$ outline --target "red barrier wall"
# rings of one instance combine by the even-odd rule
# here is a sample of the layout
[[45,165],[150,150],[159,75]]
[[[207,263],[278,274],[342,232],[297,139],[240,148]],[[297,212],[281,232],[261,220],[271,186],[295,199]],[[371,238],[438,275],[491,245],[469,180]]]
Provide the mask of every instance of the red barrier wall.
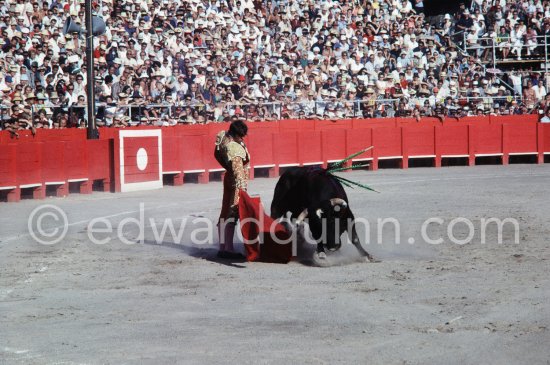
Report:
[[87,140],[86,146],[88,159],[88,176],[91,181],[95,181],[98,180],[103,182],[104,191],[111,191],[114,177],[114,147],[112,139],[102,139],[98,140]]
[[68,129],[57,135],[51,130],[38,131],[35,137],[25,131],[21,133],[19,139],[6,139],[6,132],[0,132],[0,139],[10,143],[0,144],[0,192],[7,191],[7,201],[19,201],[21,197],[21,189],[30,189],[33,198],[44,198],[48,187],[56,196],[66,196],[69,191],[69,183],[77,183],[80,193],[90,193],[92,189],[92,182],[102,180],[106,191],[110,191],[113,171],[113,153],[112,140],[86,140],[85,131]]
[[443,157],[449,156],[453,157],[460,156],[469,156],[469,147],[468,143],[469,139],[469,126],[465,124],[463,125],[452,125],[444,127],[439,126],[435,127],[436,135],[436,140],[437,154]]
[[509,125],[504,125],[504,140],[503,142],[506,147],[508,153],[522,153],[537,152],[537,122],[527,122],[524,124],[516,125],[512,127]]
[[543,152],[546,153],[550,154],[550,124],[540,124],[539,126],[539,130],[542,135],[541,134],[540,140]]
[[55,141],[50,141],[46,142],[40,143],[42,149],[41,153],[43,157],[41,160],[42,164],[41,168],[42,172],[42,178],[45,183],[63,182],[67,179],[65,155],[65,142]]
[[165,157],[163,161],[163,170],[168,172],[171,171],[175,171],[182,172],[182,164],[181,157],[182,159],[181,147],[182,149],[181,141],[181,137],[169,137],[163,136],[162,152]]
[[278,165],[299,165],[298,154],[298,145],[297,136],[296,132],[281,131],[281,133],[273,134],[274,158],[274,163]]
[[[364,128],[360,129],[354,129],[346,131],[346,157],[365,148],[369,146],[374,146],[373,135],[373,129],[369,128]],[[371,150],[357,157],[357,160],[373,158],[375,150]]]
[[0,187],[5,186],[3,187],[17,186],[16,161],[16,146],[12,144],[13,145],[0,145]]
[[402,127],[387,127],[386,126],[382,127],[372,128],[372,144],[375,148],[375,155],[377,158],[392,157],[399,158],[403,155],[402,152]]
[[492,124],[488,124],[486,125],[471,125],[470,128],[472,135],[473,150],[475,155],[491,155],[503,153],[503,144],[502,125]]
[[182,167],[184,171],[189,170],[193,170],[204,169],[203,157],[205,149],[203,145],[203,141],[204,139],[200,136],[183,136],[182,139],[182,147],[181,151],[182,157]]
[[306,132],[297,132],[298,150],[298,162],[301,164],[323,164],[323,159],[321,147],[321,132],[317,131],[308,131]]
[[435,156],[435,127],[430,125],[424,126],[409,125],[402,127],[403,139],[403,152],[407,157],[422,156]]
[[346,129],[334,129],[330,128],[328,129],[323,129],[321,133],[321,143],[322,161],[327,162],[333,161],[340,160],[344,158],[348,155],[346,149],[347,144],[346,140],[347,136],[347,132]]
[[247,143],[250,155],[254,158],[254,164],[257,166],[270,166],[274,165],[274,157],[273,134],[270,130],[266,134],[264,129],[255,129],[251,130],[247,139]]
[[[252,159],[252,168],[269,168],[270,176],[277,176],[280,167],[295,165],[322,164],[337,161],[368,146],[375,146],[372,150],[356,157],[354,161],[370,161],[372,170],[377,168],[379,160],[391,158],[398,160],[403,168],[407,167],[409,158],[433,158],[437,167],[443,158],[467,157],[470,164],[475,164],[475,158],[488,155],[502,156],[502,162],[507,163],[509,155],[522,154],[535,154],[539,163],[544,162],[544,154],[550,154],[550,124],[538,124],[536,115],[523,116],[448,118],[442,122],[436,118],[426,118],[420,121],[410,118],[394,118],[366,120],[312,121],[289,120],[277,122],[249,123],[249,133],[246,140]],[[58,195],[66,195],[69,182],[79,183],[83,192],[89,192],[93,181],[102,180],[105,190],[112,190],[119,176],[120,166],[116,166],[115,147],[119,129],[100,128],[100,140],[86,140],[86,131],[81,129],[49,130],[39,130],[34,137],[29,131],[21,131],[19,139],[14,139],[6,132],[0,132],[0,192],[9,190],[8,201],[18,201],[20,187],[33,189],[33,196],[37,198],[43,197],[47,186],[58,186]],[[200,182],[208,182],[208,173],[222,169],[213,157],[215,134],[227,128],[226,124],[162,127],[162,173],[174,175],[174,184],[182,184],[184,174],[198,173]]]
[[[42,182],[42,143],[37,142],[35,143],[23,143],[17,146],[16,157],[16,166],[17,170],[16,174],[18,185],[40,185]],[[58,148],[63,148],[60,144]]]
[[65,167],[68,180],[74,180],[87,179],[89,174],[88,173],[88,150],[83,146],[82,141],[66,141],[64,150],[65,162]]

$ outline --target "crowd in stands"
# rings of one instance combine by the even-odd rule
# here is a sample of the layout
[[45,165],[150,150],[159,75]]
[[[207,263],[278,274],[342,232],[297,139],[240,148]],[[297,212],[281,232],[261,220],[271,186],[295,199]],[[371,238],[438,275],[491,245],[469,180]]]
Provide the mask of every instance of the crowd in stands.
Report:
[[318,119],[397,117],[496,115],[523,114],[541,110],[546,113],[550,102],[544,72],[501,72],[491,67],[487,49],[473,47],[484,36],[497,40],[499,57],[516,57],[545,52],[543,35],[550,35],[550,0],[473,0],[471,6],[462,5],[456,14],[447,14],[429,22],[424,13],[422,0],[186,0],[95,0],[92,4],[94,12],[106,21],[106,34],[94,38],[95,80],[87,80],[84,34],[62,32],[68,17],[75,24],[85,24],[84,0],[0,0],[0,79],[2,129],[83,127],[86,122],[87,82],[94,83],[98,125],[121,127],[136,125],[171,125],[229,121],[236,119],[264,121],[289,118]]

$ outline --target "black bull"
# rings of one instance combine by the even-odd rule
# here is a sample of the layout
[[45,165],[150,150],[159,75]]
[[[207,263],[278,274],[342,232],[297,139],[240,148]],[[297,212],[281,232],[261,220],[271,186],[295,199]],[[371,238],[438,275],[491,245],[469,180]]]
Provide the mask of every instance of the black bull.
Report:
[[287,170],[280,178],[276,185],[271,208],[271,216],[276,219],[283,217],[290,211],[292,217],[299,222],[307,218],[312,236],[317,241],[317,252],[320,257],[325,257],[325,246],[330,250],[338,250],[341,245],[341,235],[346,232],[350,235],[351,241],[360,254],[372,260],[371,256],[361,245],[355,226],[355,218],[349,206],[347,195],[340,182],[323,168],[309,167],[294,167]]

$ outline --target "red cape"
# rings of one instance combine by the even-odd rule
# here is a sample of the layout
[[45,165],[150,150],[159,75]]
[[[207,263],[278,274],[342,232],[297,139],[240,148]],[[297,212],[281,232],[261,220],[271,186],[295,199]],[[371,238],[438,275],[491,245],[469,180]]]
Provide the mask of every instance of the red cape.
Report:
[[[290,241],[291,234],[279,223],[265,213],[259,197],[250,197],[246,192],[241,190],[239,194],[239,214],[241,222],[241,230],[244,241],[248,261],[257,261],[275,263],[288,263],[292,257],[292,245]],[[280,242],[289,242],[284,244]]]

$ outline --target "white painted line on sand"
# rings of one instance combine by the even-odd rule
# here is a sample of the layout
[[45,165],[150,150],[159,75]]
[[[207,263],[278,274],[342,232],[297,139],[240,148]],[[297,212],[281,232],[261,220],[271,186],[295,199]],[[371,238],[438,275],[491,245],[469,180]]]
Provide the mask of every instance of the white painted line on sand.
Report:
[[3,350],[3,352],[17,354],[24,354],[29,352],[30,351],[26,349],[22,350],[14,349],[15,348],[4,347]]

